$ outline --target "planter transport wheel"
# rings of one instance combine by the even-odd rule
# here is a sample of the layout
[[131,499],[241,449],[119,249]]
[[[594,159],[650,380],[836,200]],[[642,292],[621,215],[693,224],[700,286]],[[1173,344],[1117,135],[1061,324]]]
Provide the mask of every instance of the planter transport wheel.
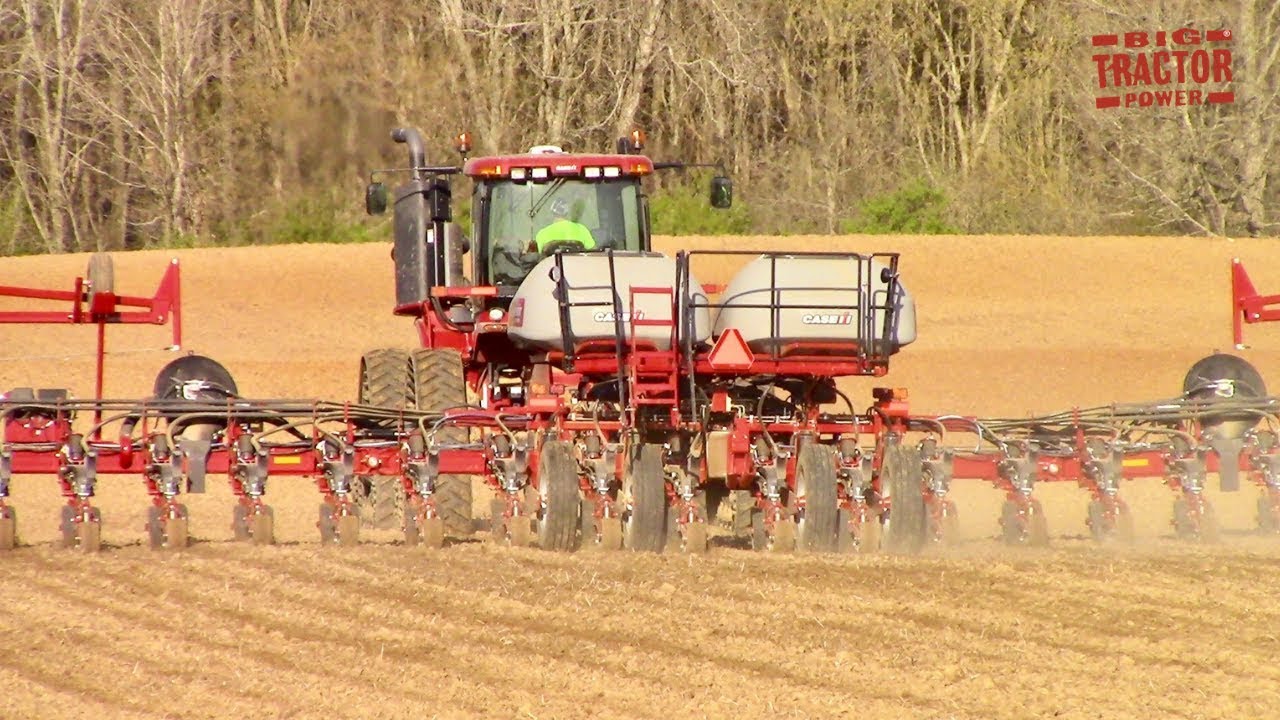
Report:
[[642,444],[635,448],[624,473],[622,498],[626,508],[623,515],[623,546],[634,551],[661,553],[666,539],[667,504],[666,481],[663,466],[663,447],[656,444]]

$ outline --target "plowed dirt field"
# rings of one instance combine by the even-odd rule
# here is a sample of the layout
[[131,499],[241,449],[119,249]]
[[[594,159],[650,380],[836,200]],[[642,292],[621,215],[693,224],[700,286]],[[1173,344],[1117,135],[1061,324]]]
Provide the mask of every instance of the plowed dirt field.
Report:
[[[1211,494],[1225,531],[1218,546],[1190,545],[1170,535],[1172,495],[1157,479],[1128,482],[1123,491],[1138,516],[1134,548],[1098,547],[1085,537],[1085,491],[1063,484],[1040,485],[1053,539],[1050,549],[1005,548],[995,540],[1000,493],[979,482],[956,482],[963,537],[959,546],[917,557],[758,556],[722,536],[707,556],[564,555],[464,541],[434,552],[402,548],[394,532],[368,533],[359,549],[321,548],[314,524],[319,497],[310,481],[275,477],[269,487],[280,545],[256,549],[231,541],[231,493],[216,476],[207,495],[191,497],[193,546],[181,553],[153,553],[142,544],[146,498],[139,478],[105,477],[98,485],[106,550],[92,558],[53,547],[60,500],[54,479],[22,477],[12,483],[22,546],[0,558],[0,718],[425,718],[430,717],[1267,718],[1280,713],[1280,539],[1254,532],[1255,489]],[[922,412],[1007,416],[1177,395],[1186,369],[1203,355],[1231,348],[1229,261],[1241,256],[1263,292],[1280,292],[1280,244],[1273,240],[1003,237],[788,238],[662,240],[661,247],[900,250],[904,283],[916,295],[920,339],[897,357],[888,379],[844,383],[855,402],[869,404],[874,385],[909,387],[913,408]],[[357,358],[367,348],[415,343],[412,322],[390,315],[393,286],[388,244],[181,251],[185,347],[220,359],[248,396],[355,399]],[[92,328],[0,325],[0,386],[70,387],[80,397],[92,395]],[[107,396],[144,397],[167,355],[168,329],[130,325],[108,333]],[[88,260],[83,256],[0,258],[0,283],[66,289]],[[150,294],[173,252],[141,252],[116,256],[116,291]],[[1280,324],[1247,327],[1252,349],[1241,351],[1280,391]]]

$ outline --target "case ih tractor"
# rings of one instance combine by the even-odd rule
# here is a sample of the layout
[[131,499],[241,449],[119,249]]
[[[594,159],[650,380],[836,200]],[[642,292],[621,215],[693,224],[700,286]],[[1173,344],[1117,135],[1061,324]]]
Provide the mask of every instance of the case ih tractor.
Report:
[[[198,354],[181,357],[160,370],[151,399],[101,399],[105,327],[117,323],[174,323],[174,348],[180,345],[179,274],[174,260],[152,298],[116,295],[109,256],[95,255],[70,292],[0,286],[0,296],[70,303],[67,311],[0,311],[0,322],[97,324],[100,392],[80,401],[64,390],[16,389],[0,399],[0,550],[17,545],[17,515],[7,500],[13,475],[55,475],[66,501],[58,521],[63,546],[98,551],[103,517],[93,500],[99,475],[141,475],[149,496],[146,531],[151,547],[178,549],[188,544],[188,513],[181,494],[203,491],[207,474],[225,475],[237,499],[230,516],[236,539],[273,543],[273,510],[265,501],[270,477],[312,477],[321,493],[317,526],[323,543],[357,544],[362,523],[403,528],[405,545],[442,546],[447,536],[472,533],[472,478],[480,478],[492,491],[490,530],[498,542],[560,550],[585,548],[701,552],[708,546],[709,522],[730,497],[734,524],[758,551],[913,551],[957,537],[957,508],[948,495],[952,480],[988,481],[1005,492],[998,533],[1009,544],[1041,545],[1051,537],[1034,488],[1041,482],[1076,482],[1090,493],[1083,519],[1100,542],[1132,539],[1132,516],[1120,493],[1126,478],[1161,477],[1175,494],[1171,526],[1177,536],[1209,542],[1219,535],[1214,511],[1203,492],[1211,473],[1230,491],[1245,477],[1259,486],[1258,528],[1280,533],[1280,404],[1267,394],[1259,372],[1239,357],[1215,353],[1190,368],[1180,397],[1016,419],[912,415],[904,389],[875,388],[870,407],[860,411],[836,383],[842,377],[885,375],[891,357],[916,337],[915,301],[900,281],[895,253],[682,251],[670,257],[653,251],[644,181],[653,172],[692,165],[650,161],[637,132],[608,154],[572,154],[544,145],[527,153],[469,159],[461,166],[428,164],[420,133],[400,128],[391,137],[408,146],[407,180],[392,191],[376,181],[366,189],[366,208],[375,215],[393,207],[396,313],[416,319],[419,348],[372,350],[361,359],[358,403],[246,399],[224,367]],[[1276,319],[1276,297],[1258,295],[1239,266],[1233,271],[1236,314],[1247,323]],[[472,232],[468,239],[451,220],[451,183],[458,174],[472,180]],[[711,180],[711,206],[730,206],[732,183],[720,174]],[[713,286],[699,277],[729,277]]]
[[[828,415],[820,407],[837,400],[836,376],[883,374],[891,354],[914,338],[913,301],[898,282],[895,255],[680,253],[671,258],[652,251],[644,177],[683,163],[656,163],[641,154],[640,134],[620,140],[616,154],[580,155],[541,145],[524,154],[470,159],[461,167],[427,165],[422,140],[415,130],[395,130],[393,138],[409,146],[410,179],[393,191],[397,312],[417,318],[421,350],[379,349],[364,355],[361,366],[361,403],[449,413],[424,439],[430,454],[449,449],[469,453],[494,491],[491,518],[494,535],[510,542],[565,550],[579,545],[659,551],[671,541],[693,550],[706,548],[708,519],[730,490],[750,491],[755,507],[739,509],[758,546],[835,550],[842,529],[868,516],[868,497],[857,436],[871,430],[852,414]],[[435,521],[451,533],[470,530],[470,478],[441,471],[432,483],[411,490],[402,521],[412,535]],[[464,240],[451,222],[449,176],[460,173],[473,180],[473,237]],[[736,277],[724,288],[701,285],[697,267],[727,261],[743,264]],[[712,179],[711,205],[728,208],[733,190],[727,177]],[[374,518],[392,518],[395,491],[382,493],[374,482]],[[382,212],[387,204],[386,188],[374,182],[365,197],[370,213]]]

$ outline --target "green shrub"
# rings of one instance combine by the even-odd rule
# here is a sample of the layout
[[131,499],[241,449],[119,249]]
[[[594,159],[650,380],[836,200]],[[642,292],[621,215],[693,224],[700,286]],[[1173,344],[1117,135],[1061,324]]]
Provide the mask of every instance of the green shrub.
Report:
[[262,210],[231,221],[214,231],[212,238],[204,239],[189,237],[169,238],[162,244],[175,247],[189,247],[203,244],[216,245],[249,245],[315,243],[354,243],[387,240],[391,237],[386,227],[386,218],[367,219],[356,203],[347,198],[336,199],[332,196],[314,195],[295,198],[269,204]]
[[650,211],[653,233],[659,235],[727,235],[746,234],[752,232],[752,224],[748,209],[740,198],[736,198],[732,207],[723,210],[711,208],[709,195],[705,186],[680,185],[655,191],[650,200]]
[[841,223],[841,230],[845,233],[886,234],[954,234],[960,231],[946,221],[948,200],[942,191],[922,180],[915,180],[893,192],[868,198],[861,203],[856,218]]

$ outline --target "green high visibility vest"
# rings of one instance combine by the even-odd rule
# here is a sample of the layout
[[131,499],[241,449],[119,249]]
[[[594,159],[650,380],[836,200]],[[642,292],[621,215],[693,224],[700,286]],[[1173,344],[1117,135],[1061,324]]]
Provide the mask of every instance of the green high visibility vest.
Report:
[[547,244],[557,241],[572,241],[580,243],[584,249],[590,250],[596,247],[595,241],[589,230],[585,225],[566,219],[559,219],[541,229],[536,235],[535,241],[539,253],[543,250]]

